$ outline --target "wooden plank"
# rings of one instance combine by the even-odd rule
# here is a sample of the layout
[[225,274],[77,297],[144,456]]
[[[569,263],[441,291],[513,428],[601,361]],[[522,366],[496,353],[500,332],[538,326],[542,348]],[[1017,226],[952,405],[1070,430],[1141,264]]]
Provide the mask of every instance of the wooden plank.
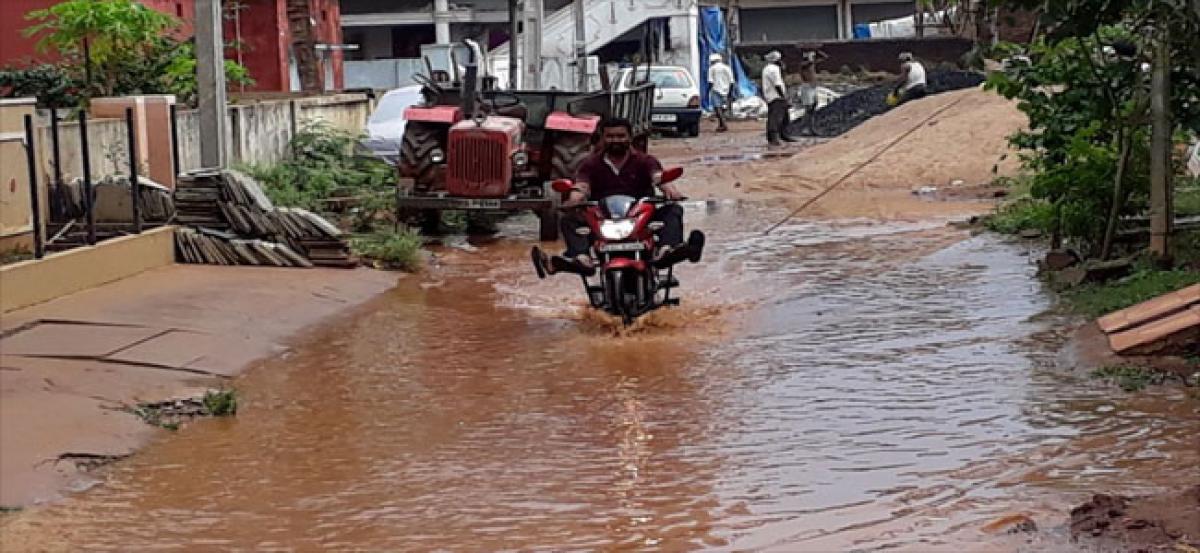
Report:
[[1109,335],[1109,343],[1114,352],[1122,353],[1160,341],[1168,339],[1181,333],[1200,329],[1200,304],[1153,322]]
[[1194,304],[1200,303],[1200,283],[1153,299],[1099,318],[1097,322],[1102,331],[1109,334],[1126,330],[1170,315],[1183,310]]

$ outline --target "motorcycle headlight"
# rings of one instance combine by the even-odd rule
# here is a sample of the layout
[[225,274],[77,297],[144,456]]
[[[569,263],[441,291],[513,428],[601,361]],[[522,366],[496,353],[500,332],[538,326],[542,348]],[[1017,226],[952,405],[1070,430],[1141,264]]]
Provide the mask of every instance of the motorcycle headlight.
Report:
[[527,153],[523,151],[517,151],[512,156],[512,160],[515,166],[519,167],[523,167],[527,165],[529,160],[529,157]]
[[445,161],[445,154],[440,148],[436,148],[431,151],[429,155],[430,159],[433,163],[441,163]]
[[607,220],[602,222],[600,228],[600,233],[602,237],[608,240],[623,240],[629,237],[634,230],[635,224],[633,220],[629,219],[621,219],[619,220]]

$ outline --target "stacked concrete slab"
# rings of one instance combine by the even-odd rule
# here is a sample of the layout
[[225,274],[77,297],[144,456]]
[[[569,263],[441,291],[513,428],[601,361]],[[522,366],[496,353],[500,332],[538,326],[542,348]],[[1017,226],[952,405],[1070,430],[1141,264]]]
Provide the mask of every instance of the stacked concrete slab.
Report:
[[175,204],[178,222],[183,225],[176,234],[177,253],[183,262],[228,265],[260,265],[294,267],[328,266],[335,267],[352,267],[356,265],[341,231],[322,217],[306,210],[294,208],[276,208],[253,178],[234,170],[195,172],[180,176],[175,193]]
[[1181,351],[1200,342],[1200,283],[1102,317],[1097,322],[1102,331],[1108,336],[1110,346],[1116,353],[1137,355]]

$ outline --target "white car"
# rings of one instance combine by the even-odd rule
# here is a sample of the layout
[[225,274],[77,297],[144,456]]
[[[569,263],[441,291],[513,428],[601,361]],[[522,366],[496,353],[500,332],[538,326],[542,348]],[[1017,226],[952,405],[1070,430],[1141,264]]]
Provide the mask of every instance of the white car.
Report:
[[390,164],[394,165],[399,157],[405,129],[406,121],[403,116],[406,108],[423,102],[420,85],[414,85],[391,90],[384,94],[377,103],[367,122],[367,137],[361,144],[374,154]]
[[672,66],[639,66],[620,69],[618,74],[615,87],[618,92],[633,88],[641,83],[648,82],[655,84],[655,98],[651,116],[653,127],[670,128],[681,134],[694,137],[698,136],[700,121],[702,113],[699,86],[688,70],[682,67]]

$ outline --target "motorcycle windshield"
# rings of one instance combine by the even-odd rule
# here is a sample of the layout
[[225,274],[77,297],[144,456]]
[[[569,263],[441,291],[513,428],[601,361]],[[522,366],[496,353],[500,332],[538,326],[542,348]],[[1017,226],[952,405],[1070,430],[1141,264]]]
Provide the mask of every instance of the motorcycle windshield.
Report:
[[608,217],[613,218],[622,218],[628,215],[629,211],[637,200],[633,197],[622,195],[615,195],[604,198],[601,203]]

